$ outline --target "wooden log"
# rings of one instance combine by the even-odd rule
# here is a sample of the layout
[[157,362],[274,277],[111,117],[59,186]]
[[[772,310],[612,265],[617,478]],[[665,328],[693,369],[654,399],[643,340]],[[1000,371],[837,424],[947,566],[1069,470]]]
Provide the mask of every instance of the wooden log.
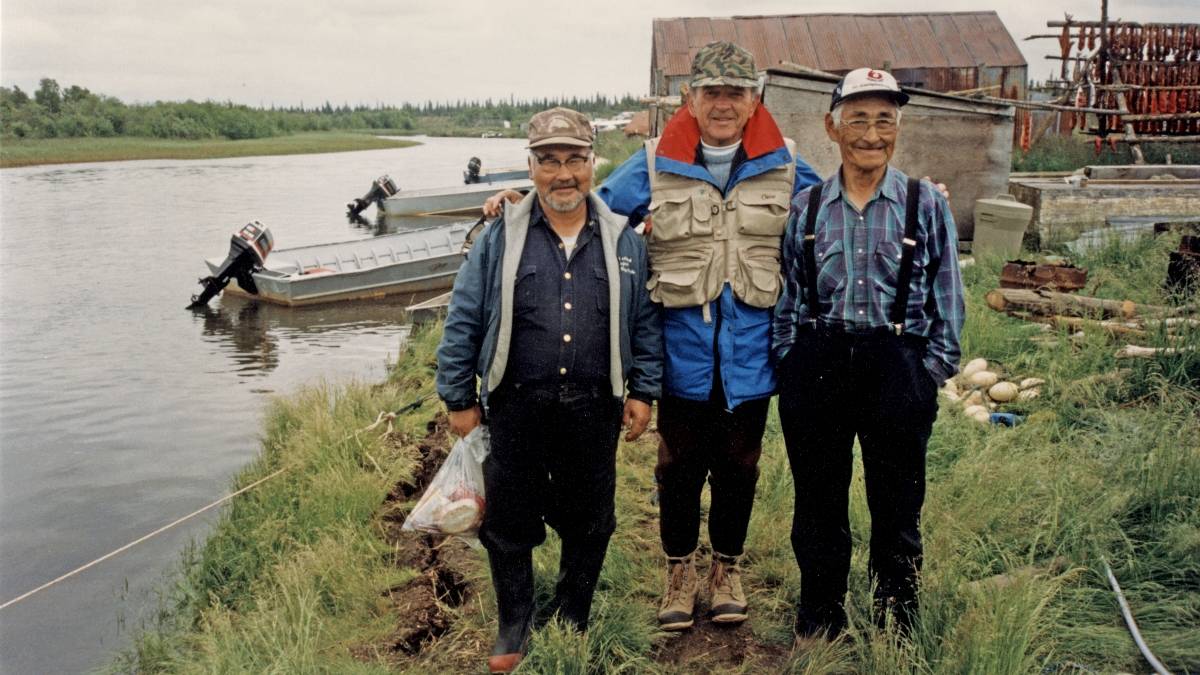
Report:
[[993,310],[1011,313],[1024,311],[1043,315],[1064,313],[1069,314],[1100,313],[1103,318],[1119,317],[1128,319],[1135,318],[1154,318],[1179,317],[1200,311],[1200,303],[1173,307],[1134,303],[1128,300],[1112,300],[1046,290],[998,288],[985,294],[985,301]]
[[1127,336],[1144,337],[1148,334],[1142,329],[1124,322],[1110,321],[1098,321],[1082,318],[1057,315],[1053,315],[1048,318],[1052,325],[1058,328],[1065,328],[1076,331],[1081,331],[1098,329],[1104,331],[1113,336]]
[[1173,355],[1195,351],[1195,347],[1146,347],[1129,344],[1117,351],[1114,356],[1119,359],[1130,358],[1150,358],[1161,355]]
[[[1130,301],[1109,300],[1049,291],[1040,291],[1029,289],[1018,289],[998,288],[986,293],[985,299],[989,307],[997,311],[1027,311],[1043,315],[1066,313],[1099,313],[1106,317],[1120,316],[1126,319],[1138,315],[1138,306]],[[1142,313],[1148,311],[1150,306],[1143,306]]]

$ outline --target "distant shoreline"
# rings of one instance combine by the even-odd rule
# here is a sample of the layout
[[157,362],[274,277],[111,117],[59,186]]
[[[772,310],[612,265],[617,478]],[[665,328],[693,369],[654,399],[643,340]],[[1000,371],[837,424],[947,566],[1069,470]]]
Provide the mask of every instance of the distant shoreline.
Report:
[[420,142],[385,138],[361,132],[338,131],[334,132],[308,132],[282,136],[234,141],[225,139],[180,140],[140,137],[88,137],[41,139],[0,139],[0,168],[73,163],[160,159],[186,160],[257,156],[324,153],[410,147]]

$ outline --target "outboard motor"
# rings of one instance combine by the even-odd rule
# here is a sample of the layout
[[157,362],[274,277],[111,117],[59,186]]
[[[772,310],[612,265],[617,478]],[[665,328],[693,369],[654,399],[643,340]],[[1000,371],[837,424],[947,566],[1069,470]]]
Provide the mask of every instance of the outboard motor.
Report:
[[480,183],[481,160],[476,157],[471,157],[467,165],[467,169],[463,174],[464,183],[469,184]]
[[385,199],[399,192],[399,188],[393,180],[387,175],[383,175],[374,181],[370,188],[364,196],[347,203],[348,215],[356,216],[373,203],[377,205]]
[[232,236],[228,255],[214,275],[199,279],[199,283],[204,287],[200,294],[192,296],[189,309],[205,306],[210,299],[222,291],[232,278],[236,278],[240,287],[251,294],[257,294],[258,290],[252,276],[254,272],[262,268],[269,253],[273,247],[273,236],[260,222],[255,221],[245,225],[240,231]]

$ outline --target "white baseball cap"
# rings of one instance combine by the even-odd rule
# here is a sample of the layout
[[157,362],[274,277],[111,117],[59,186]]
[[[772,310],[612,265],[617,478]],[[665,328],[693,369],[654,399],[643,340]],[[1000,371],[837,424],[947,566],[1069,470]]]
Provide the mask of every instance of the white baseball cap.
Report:
[[868,68],[859,68],[846,74],[838,84],[833,91],[830,109],[850,98],[862,95],[872,94],[889,96],[900,106],[905,105],[909,99],[908,94],[904,93],[893,76],[885,71]]

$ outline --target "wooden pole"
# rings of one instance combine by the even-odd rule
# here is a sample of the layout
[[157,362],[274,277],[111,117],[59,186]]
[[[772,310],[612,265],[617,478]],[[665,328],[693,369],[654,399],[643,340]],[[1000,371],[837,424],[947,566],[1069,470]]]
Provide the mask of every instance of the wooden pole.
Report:
[[[1190,135],[1186,136],[1148,136],[1136,137],[1131,139],[1123,137],[1115,137],[1117,142],[1137,144],[1148,142],[1177,142],[1181,143],[1190,142],[1200,142],[1200,135]],[[1144,164],[1145,162],[1141,155],[1140,148],[1133,152],[1137,158],[1136,164]]]
[[[1121,92],[1116,98],[1123,119],[1125,135],[1117,139],[1121,142],[1129,143],[1131,152],[1134,158],[1135,165],[1145,164],[1145,159],[1140,146],[1140,141],[1132,124],[1123,116],[1130,114],[1128,92]],[[1114,67],[1111,84],[1121,85],[1122,81],[1120,75]]]

